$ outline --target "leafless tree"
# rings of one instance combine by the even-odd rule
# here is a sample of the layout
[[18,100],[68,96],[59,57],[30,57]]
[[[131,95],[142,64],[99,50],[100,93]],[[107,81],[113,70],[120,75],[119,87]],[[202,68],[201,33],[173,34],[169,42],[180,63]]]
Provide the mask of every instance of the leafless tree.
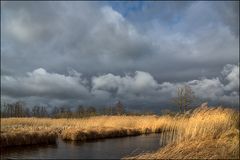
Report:
[[90,106],[86,108],[86,115],[89,116],[96,116],[97,112],[96,113],[96,108],[92,106]]
[[123,104],[120,102],[122,101],[118,101],[115,106],[116,114],[120,115],[124,114],[125,110]]
[[48,115],[48,114],[47,110],[45,106],[41,106],[35,105],[32,109],[32,116],[37,117],[47,117]]
[[177,90],[177,96],[173,98],[173,102],[179,107],[180,111],[180,112],[184,112],[189,109],[190,105],[194,102],[195,98],[195,97],[194,93],[189,85],[185,85],[182,87],[178,87]]
[[85,113],[85,110],[83,106],[82,105],[78,105],[75,112],[76,117],[83,117]]
[[17,102],[8,104],[4,103],[3,105],[3,109],[1,108],[2,113],[3,111],[3,116],[8,117],[22,117],[26,116],[25,110],[26,111],[24,106],[24,102],[18,101]]

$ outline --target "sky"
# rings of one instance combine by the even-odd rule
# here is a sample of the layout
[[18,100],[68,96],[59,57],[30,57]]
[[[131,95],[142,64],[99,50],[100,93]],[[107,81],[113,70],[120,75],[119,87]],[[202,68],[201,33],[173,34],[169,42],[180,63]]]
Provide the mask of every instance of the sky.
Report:
[[63,1],[11,2],[1,1],[1,102],[14,102],[20,100],[31,106],[36,104],[41,105],[54,106],[65,105],[74,106],[79,104],[86,105],[93,105],[99,107],[113,105],[117,100],[121,100],[124,105],[132,109],[140,109],[145,108],[152,110],[172,106],[171,99],[176,96],[176,88],[187,84],[191,87],[200,102],[208,101],[210,105],[218,105],[239,106],[239,2],[235,1],[210,2],[206,1],[180,2],[161,1],[149,2],[140,1],[126,2],[107,2],[73,1],[69,2]]

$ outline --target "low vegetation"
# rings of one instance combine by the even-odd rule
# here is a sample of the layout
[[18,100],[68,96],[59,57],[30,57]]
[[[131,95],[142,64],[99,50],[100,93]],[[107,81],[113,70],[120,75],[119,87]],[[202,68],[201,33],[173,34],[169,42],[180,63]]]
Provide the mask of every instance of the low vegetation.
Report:
[[[42,138],[46,138],[49,133],[56,133],[64,140],[75,140],[82,141],[103,138],[110,138],[126,136],[132,136],[156,132],[160,132],[162,128],[166,128],[170,125],[172,117],[168,116],[160,116],[162,117],[154,116],[98,116],[94,117],[84,118],[78,119],[74,118],[68,119],[35,118],[1,118],[1,142],[9,142],[4,144],[9,146],[19,144],[12,141],[6,139],[10,139],[14,135],[18,134],[19,141],[27,141],[25,144],[29,144],[28,136],[24,136],[31,133],[34,134],[38,133],[40,139],[41,139],[40,135],[42,135]],[[24,135],[19,136],[20,132]],[[24,145],[24,142],[20,143]]]
[[33,130],[29,128],[23,128],[25,129],[12,130],[6,131],[8,132],[1,131],[1,147],[14,146],[30,145],[37,144],[49,144],[56,143],[57,136],[56,132],[54,132],[50,130],[37,130],[35,129]]
[[193,113],[189,115],[184,115],[176,117],[172,124],[172,128],[167,131],[163,131],[161,141],[162,143],[167,144],[159,150],[154,152],[141,154],[134,157],[126,157],[126,159],[239,159],[239,113],[234,112],[234,110],[219,107],[215,108],[202,107],[193,111]]
[[97,116],[81,118],[61,118],[57,119],[51,118],[1,118],[1,146],[22,145],[44,143],[55,143],[57,136],[61,137],[64,140],[72,140],[85,141],[95,139],[120,137],[125,136],[132,136],[151,133],[162,133],[161,140],[163,147],[159,150],[155,152],[141,154],[134,157],[124,157],[128,159],[159,159],[184,158],[188,159],[197,158],[216,158],[220,159],[225,158],[239,158],[239,113],[231,109],[219,107],[211,108],[203,106],[191,111],[187,112],[183,114],[175,115],[156,116],[152,115],[138,116],[128,116],[124,115],[114,116]]

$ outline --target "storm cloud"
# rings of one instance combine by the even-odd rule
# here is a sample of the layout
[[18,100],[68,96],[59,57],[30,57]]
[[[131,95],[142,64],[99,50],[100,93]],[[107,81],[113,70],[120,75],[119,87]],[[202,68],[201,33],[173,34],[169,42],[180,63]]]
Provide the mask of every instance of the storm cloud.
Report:
[[[20,97],[24,99],[30,97],[40,97],[49,98],[49,102],[53,99],[58,100],[72,100],[84,103],[88,103],[88,99],[94,100],[89,104],[94,105],[94,101],[102,105],[107,102],[116,102],[116,100],[122,99],[125,103],[130,104],[145,102],[150,102],[154,104],[167,102],[165,100],[170,100],[176,96],[176,89],[186,84],[190,86],[194,92],[195,95],[202,100],[211,101],[217,101],[223,103],[229,103],[229,99],[232,105],[238,105],[239,87],[239,82],[235,80],[239,78],[239,66],[229,64],[224,67],[222,72],[218,77],[214,77],[210,79],[206,78],[184,82],[173,83],[167,82],[160,83],[155,80],[153,76],[149,73],[141,71],[137,71],[132,74],[126,74],[122,76],[110,74],[106,74],[92,77],[89,81],[83,78],[81,74],[75,71],[71,71],[68,76],[55,73],[50,73],[45,70],[40,68],[28,73],[23,77],[2,76],[2,94],[5,95],[15,97]],[[224,92],[228,90],[228,94]],[[223,81],[219,80],[223,78]]]
[[211,101],[216,104],[221,103],[238,105],[239,93],[239,2],[116,2],[53,2],[48,1],[44,2],[1,2],[1,97],[2,101],[14,101],[20,99],[30,103],[44,103],[52,105],[64,103],[77,104],[105,105],[114,102],[118,99],[123,100],[125,104],[133,106],[140,104],[148,106],[153,105],[163,104],[175,95],[176,87],[185,84],[189,84],[200,99]]

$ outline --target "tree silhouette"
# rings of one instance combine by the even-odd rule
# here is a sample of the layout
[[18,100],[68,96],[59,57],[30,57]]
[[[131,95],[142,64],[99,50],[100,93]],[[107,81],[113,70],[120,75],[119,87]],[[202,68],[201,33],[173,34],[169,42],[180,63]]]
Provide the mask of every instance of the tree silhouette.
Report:
[[124,106],[123,105],[120,100],[116,103],[115,107],[116,113],[116,114],[121,115],[125,112]]
[[195,97],[194,93],[189,85],[185,85],[182,87],[178,87],[177,90],[177,97],[175,97],[173,98],[173,102],[179,107],[180,111],[180,112],[184,112],[189,109],[190,105],[192,104],[195,99]]

